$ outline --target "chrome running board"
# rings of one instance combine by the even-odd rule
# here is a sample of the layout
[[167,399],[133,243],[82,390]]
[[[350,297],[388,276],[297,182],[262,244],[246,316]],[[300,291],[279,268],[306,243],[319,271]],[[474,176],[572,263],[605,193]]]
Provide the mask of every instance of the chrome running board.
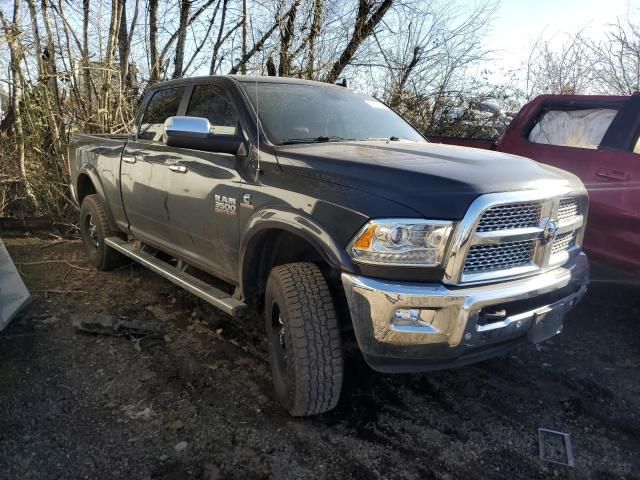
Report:
[[234,298],[229,294],[212,286],[205,282],[175,267],[166,263],[147,252],[117,237],[109,237],[105,239],[105,244],[146,267],[187,291],[193,294],[229,315],[233,317],[237,317],[243,314],[247,308],[246,304]]

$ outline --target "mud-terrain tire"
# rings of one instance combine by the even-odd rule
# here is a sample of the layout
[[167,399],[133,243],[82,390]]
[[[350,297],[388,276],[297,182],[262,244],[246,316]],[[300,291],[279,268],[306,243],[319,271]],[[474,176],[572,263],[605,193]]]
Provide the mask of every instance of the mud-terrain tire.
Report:
[[128,260],[125,256],[105,245],[104,239],[110,236],[118,236],[122,238],[123,234],[119,232],[115,232],[111,229],[103,206],[98,196],[94,194],[85,196],[82,202],[80,212],[79,224],[81,235],[90,264],[94,266],[99,270],[109,270],[115,268],[124,264]]
[[333,409],[339,400],[343,379],[343,355],[339,328],[331,295],[325,277],[317,265],[310,263],[294,263],[274,267],[268,278],[265,295],[265,322],[274,387],[279,400],[292,416],[300,416],[318,414]]

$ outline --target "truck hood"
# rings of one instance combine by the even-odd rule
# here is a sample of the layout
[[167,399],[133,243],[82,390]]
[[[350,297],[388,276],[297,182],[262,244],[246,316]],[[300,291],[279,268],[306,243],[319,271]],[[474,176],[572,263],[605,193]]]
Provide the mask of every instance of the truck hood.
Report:
[[538,163],[526,158],[498,152],[449,145],[415,142],[358,141],[280,146],[277,150],[277,157],[284,171],[361,190],[391,200],[409,207],[428,218],[456,220],[462,218],[471,202],[480,195],[490,193],[544,188],[552,189],[569,185],[578,190],[583,189],[581,182],[573,175],[559,169]]

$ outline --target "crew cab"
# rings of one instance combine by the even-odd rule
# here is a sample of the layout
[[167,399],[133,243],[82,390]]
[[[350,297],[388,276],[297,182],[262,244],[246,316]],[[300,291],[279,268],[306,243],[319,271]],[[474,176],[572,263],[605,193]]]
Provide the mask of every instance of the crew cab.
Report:
[[[429,143],[399,115],[370,96],[340,86],[286,78],[227,76],[175,80],[152,85],[145,94],[129,136],[74,134],[69,152],[73,195],[80,205],[79,225],[90,263],[107,271],[130,257],[234,317],[263,318],[277,398],[292,415],[316,414],[333,408],[339,400],[343,378],[343,339],[355,337],[364,358],[373,369],[384,372],[411,372],[456,367],[501,354],[524,341],[538,343],[562,331],[564,316],[586,292],[589,266],[581,247],[588,203],[584,185],[572,174],[514,155]],[[261,315],[244,315],[251,308]]]
[[632,96],[546,95],[536,97],[521,109],[498,142],[476,139],[429,136],[430,141],[493,150],[529,157],[537,161],[566,170],[578,176],[586,186],[590,198],[589,220],[585,236],[584,249],[594,259],[640,274],[640,92]]

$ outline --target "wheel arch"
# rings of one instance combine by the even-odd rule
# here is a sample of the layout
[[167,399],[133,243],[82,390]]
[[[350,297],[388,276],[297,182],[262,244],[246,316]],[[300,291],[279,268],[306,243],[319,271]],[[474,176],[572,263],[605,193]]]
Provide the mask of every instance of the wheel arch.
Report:
[[339,280],[339,273],[343,270],[351,270],[351,262],[344,249],[315,221],[299,212],[281,211],[269,209],[260,212],[252,217],[248,224],[241,242],[239,283],[243,297],[259,305],[264,293],[268,276],[272,268],[278,265],[303,261],[319,263],[325,266],[325,274],[329,276],[328,281],[334,283],[331,273]]
[[118,230],[103,188],[98,175],[95,170],[87,168],[80,171],[78,174],[76,182],[76,195],[79,206],[81,206],[84,198],[88,195],[94,194],[98,196],[101,201],[111,228],[114,230]]

